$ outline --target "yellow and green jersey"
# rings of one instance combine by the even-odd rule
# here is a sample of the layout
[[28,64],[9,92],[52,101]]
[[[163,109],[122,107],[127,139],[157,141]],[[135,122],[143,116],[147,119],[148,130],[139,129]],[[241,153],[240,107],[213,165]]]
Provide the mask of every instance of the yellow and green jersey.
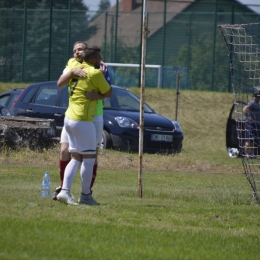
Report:
[[[95,114],[97,102],[96,100],[94,101],[88,100],[85,95],[85,91],[91,92],[94,90],[102,94],[106,93],[110,88],[110,86],[106,80],[102,73],[99,69],[95,69],[93,65],[85,62],[81,63],[78,62],[74,59],[70,59],[67,64],[66,68],[69,70],[80,67],[85,67],[81,69],[83,69],[87,74],[86,78],[74,77],[71,80],[69,86],[69,106],[67,110],[65,115],[70,119],[77,121],[93,121]],[[102,101],[100,100],[102,112],[103,113]],[[99,108],[100,111],[100,105]]]

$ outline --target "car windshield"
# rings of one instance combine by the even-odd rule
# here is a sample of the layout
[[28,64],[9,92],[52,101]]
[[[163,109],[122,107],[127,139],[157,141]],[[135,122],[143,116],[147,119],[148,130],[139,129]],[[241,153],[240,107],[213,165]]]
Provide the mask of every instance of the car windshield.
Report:
[[[111,98],[107,98],[103,100],[103,106],[104,110],[108,109],[117,110],[130,111],[134,111],[139,112],[140,110],[140,99],[136,95],[129,91],[125,89],[113,88],[113,94]],[[146,104],[144,104],[144,112],[147,113],[153,113],[154,111]]]

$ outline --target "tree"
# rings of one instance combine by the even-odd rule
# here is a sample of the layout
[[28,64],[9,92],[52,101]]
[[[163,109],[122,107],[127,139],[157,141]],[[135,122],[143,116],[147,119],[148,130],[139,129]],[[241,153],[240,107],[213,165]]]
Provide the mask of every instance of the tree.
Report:
[[[24,0],[0,0],[0,8],[24,8],[25,2]],[[30,8],[35,8],[35,0],[27,0],[27,7]]]
[[[64,67],[68,58],[68,53],[72,53],[72,46],[74,41],[85,40],[84,30],[87,26],[88,21],[86,11],[89,9],[83,5],[81,0],[70,0],[71,6],[68,1],[60,0],[27,0],[27,7],[30,11],[25,12],[24,5],[25,1],[17,0],[10,1],[4,0],[0,0],[0,7],[10,8],[10,10],[0,9],[0,42],[5,44],[0,45],[0,81],[25,81],[29,82],[41,80],[42,81],[50,79],[57,79]],[[50,15],[52,10],[52,21]],[[27,13],[27,20],[24,18]],[[24,26],[24,21],[28,22]],[[24,75],[22,69],[26,72]],[[52,2],[52,9],[50,7]],[[50,20],[52,23],[50,27]]]
[[109,0],[101,0],[99,4],[99,8],[97,12],[91,17],[91,21],[95,20],[98,16],[105,12],[106,10],[110,8],[111,5]]
[[100,0],[99,7],[99,11],[105,11],[110,8],[111,4],[109,0]]
[[[191,90],[202,90],[227,91],[229,86],[228,54],[228,52],[222,39],[220,35],[217,35],[215,41],[215,55],[213,55],[213,37],[212,33],[204,33],[194,40],[194,42],[191,46],[185,45],[181,47],[177,58],[170,58],[169,63],[174,66],[188,67],[190,75],[191,83]],[[212,80],[214,79],[213,85],[214,89],[212,89]]]
[[[87,24],[86,12],[83,10],[80,12],[73,13],[74,9],[72,11],[70,19],[70,25],[68,20],[69,10],[62,12],[57,12],[53,10],[52,16],[51,33],[50,30],[50,12],[47,8],[46,1],[42,1],[37,10],[33,14],[29,22],[29,26],[28,30],[26,63],[27,65],[27,78],[35,81],[39,81],[44,79],[51,80],[57,79],[60,75],[68,59],[68,53],[72,55],[72,46],[75,41],[83,41],[85,37],[83,31]],[[41,67],[38,66],[40,61]],[[70,34],[67,34],[69,30]]]
[[[85,6],[83,4],[81,0],[72,0],[66,1],[62,0],[48,0],[43,2],[45,2],[46,5],[50,5],[51,1],[52,1],[53,7],[59,9],[67,9],[69,6],[69,1],[70,1],[71,7],[72,8],[75,10],[84,10],[84,9],[88,10],[89,9]],[[25,0],[0,0],[0,8],[24,8],[25,6]],[[34,9],[38,8],[37,7],[37,5],[41,4],[43,1],[41,0],[27,0],[27,8]]]
[[[104,41],[102,48],[102,57],[106,63],[108,61],[115,63],[134,63],[138,64],[140,60],[140,46],[132,47],[127,46],[127,45],[123,39],[118,38],[113,41],[112,47],[110,43],[105,46]],[[140,68],[117,67],[110,66],[109,68],[112,84],[123,86],[139,86]],[[115,42],[117,42],[115,50]]]

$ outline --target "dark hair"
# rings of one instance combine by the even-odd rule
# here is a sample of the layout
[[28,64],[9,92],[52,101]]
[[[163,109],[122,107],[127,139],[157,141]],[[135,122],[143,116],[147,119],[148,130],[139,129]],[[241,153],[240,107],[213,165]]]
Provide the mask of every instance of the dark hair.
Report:
[[87,47],[85,50],[84,60],[87,61],[91,61],[89,60],[97,57],[97,54],[99,54],[101,50],[101,48],[97,46],[93,45],[95,46]]
[[253,97],[260,97],[260,90],[259,90],[255,92],[254,91]]

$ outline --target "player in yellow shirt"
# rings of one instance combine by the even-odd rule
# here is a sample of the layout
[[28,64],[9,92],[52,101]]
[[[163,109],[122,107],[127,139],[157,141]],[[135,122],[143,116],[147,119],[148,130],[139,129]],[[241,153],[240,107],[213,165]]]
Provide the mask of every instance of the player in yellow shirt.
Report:
[[82,64],[82,67],[74,69],[60,77],[58,81],[58,86],[63,87],[70,81],[69,106],[65,115],[64,125],[68,134],[69,144],[69,152],[72,153],[72,158],[65,170],[64,180],[61,192],[57,196],[58,200],[64,203],[75,205],[75,203],[70,193],[70,188],[76,173],[81,164],[80,172],[82,181],[82,193],[79,199],[79,203],[94,205],[100,204],[93,199],[90,188],[92,177],[92,171],[96,156],[96,133],[93,121],[97,100],[92,101],[86,98],[85,92],[89,92],[96,91],[106,97],[112,97],[112,89],[105,79],[102,73],[99,69],[101,61],[100,49],[96,47],[86,48],[85,57],[86,63]]
[[[86,93],[88,99],[94,100],[98,100],[97,103],[94,120],[94,124],[96,129],[96,139],[97,155],[95,163],[93,168],[93,172],[91,186],[91,190],[93,186],[97,175],[98,161],[98,149],[100,148],[101,144],[103,129],[103,106],[102,101],[105,97],[99,93],[91,92]],[[63,127],[61,135],[61,139],[60,141],[61,145],[60,149],[59,166],[60,184],[55,190],[52,196],[52,200],[57,200],[57,196],[61,190],[63,183],[65,169],[67,165],[71,159],[71,155],[68,150],[68,140],[67,133],[64,127]],[[84,68],[84,60],[83,62],[84,51],[87,46],[88,45],[84,42],[79,41],[74,43],[73,50],[73,54],[74,58],[72,58],[68,61],[64,70],[63,71],[63,75],[74,69],[79,68]],[[102,62],[100,69],[104,75],[108,83],[111,85],[110,76],[106,65]],[[76,70],[79,72],[85,72],[82,70]]]

